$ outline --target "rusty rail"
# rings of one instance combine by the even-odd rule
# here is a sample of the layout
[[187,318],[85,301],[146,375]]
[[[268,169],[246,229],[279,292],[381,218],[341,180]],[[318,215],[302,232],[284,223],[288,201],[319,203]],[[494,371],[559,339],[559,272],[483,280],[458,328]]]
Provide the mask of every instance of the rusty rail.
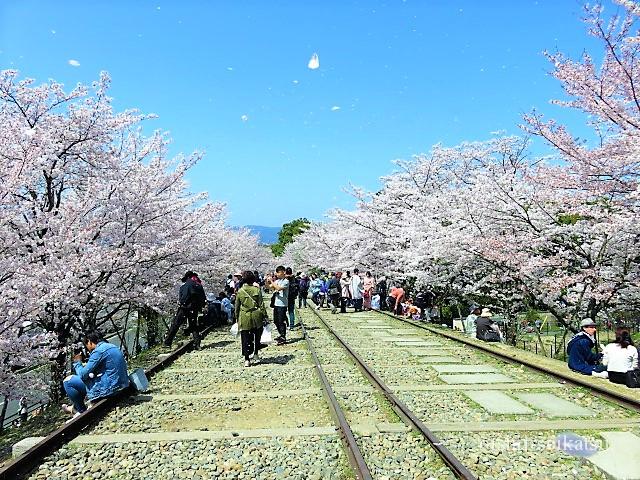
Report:
[[379,390],[392,405],[395,411],[408,424],[420,432],[446,464],[452,471],[456,477],[465,480],[477,480],[477,477],[450,451],[434,433],[430,431],[426,425],[419,419],[415,415],[386,385],[370,367],[365,362],[327,323],[315,309],[311,309],[316,315],[326,328],[336,339],[350,355],[373,385]]
[[392,314],[384,311],[378,311],[380,313],[413,326],[442,336],[482,351],[502,360],[515,364],[524,365],[539,372],[555,377],[563,382],[576,386],[583,387],[589,389],[593,394],[640,412],[640,396],[634,396],[631,391],[629,395],[617,393],[607,389],[602,386],[590,382],[585,379],[577,378],[569,372],[565,373],[533,362],[526,359],[516,358],[507,353],[498,351],[487,345],[483,345],[471,340],[462,338],[429,325],[424,325]]
[[[75,437],[86,427],[99,420],[122,400],[133,393],[133,388],[129,387],[120,391],[116,395],[100,400],[84,413],[69,421],[51,433],[19,457],[6,464],[0,471],[0,480],[17,480],[23,478],[35,469],[44,458]],[[151,377],[174,361],[178,357],[190,350],[193,346],[193,339],[172,352],[164,359],[145,369],[145,375]],[[202,332],[203,339],[211,330],[211,326]]]
[[314,348],[311,340],[308,335],[305,327],[301,320],[300,321],[304,337],[307,342],[319,377],[323,386],[323,390],[328,400],[330,411],[340,431],[341,439],[347,451],[348,458],[355,472],[356,476],[359,480],[372,480],[372,475],[357,444],[355,437],[340,406],[322,367]]

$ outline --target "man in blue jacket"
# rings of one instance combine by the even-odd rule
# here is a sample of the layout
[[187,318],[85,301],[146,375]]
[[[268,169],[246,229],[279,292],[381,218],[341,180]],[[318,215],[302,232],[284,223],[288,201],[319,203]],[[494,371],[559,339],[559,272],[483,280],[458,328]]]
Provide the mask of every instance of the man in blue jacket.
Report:
[[90,354],[87,363],[83,366],[81,353],[76,354],[73,358],[73,367],[76,374],[66,377],[63,383],[65,391],[73,404],[73,406],[63,405],[63,411],[77,415],[86,411],[85,396],[92,401],[111,396],[129,386],[129,380],[126,362],[122,353],[118,347],[105,341],[97,331],[86,334],[83,343]]
[[596,329],[596,325],[594,321],[588,318],[581,321],[581,331],[573,337],[567,345],[568,363],[569,368],[580,373],[587,375],[591,375],[602,378],[608,378],[605,366],[598,364],[603,355],[594,353],[592,349],[596,344],[595,337]]

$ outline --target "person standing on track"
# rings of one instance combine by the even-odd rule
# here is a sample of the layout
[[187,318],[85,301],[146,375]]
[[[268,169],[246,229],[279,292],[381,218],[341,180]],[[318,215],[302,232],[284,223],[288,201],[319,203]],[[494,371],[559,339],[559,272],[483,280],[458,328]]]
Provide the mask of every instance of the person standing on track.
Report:
[[350,289],[351,285],[350,279],[351,280],[350,272],[348,270],[345,278],[341,276],[339,280],[340,284],[340,289],[341,293],[340,298],[340,313],[347,313],[346,309],[349,302],[351,298],[351,293]]
[[194,349],[200,349],[200,335],[198,330],[197,321],[198,313],[202,310],[206,303],[206,296],[200,280],[195,272],[187,271],[182,279],[183,283],[179,292],[179,306],[164,343],[165,346],[170,347],[180,327],[186,320],[194,341]]
[[298,307],[299,308],[307,308],[307,299],[309,291],[310,285],[310,281],[309,277],[305,274],[300,277],[299,282]]
[[363,283],[363,306],[365,311],[368,311],[372,309],[371,302],[374,292],[375,284],[375,280],[371,273],[372,272],[367,271],[364,278]]
[[354,273],[350,280],[350,291],[354,307],[356,313],[362,311],[363,303],[363,283],[359,274],[359,270],[355,267]]
[[331,302],[332,308],[332,314],[335,314],[341,297],[341,286],[340,279],[341,281],[342,272],[337,272],[333,274],[327,285],[327,296],[328,298],[327,303]]
[[259,361],[260,340],[263,332],[263,325],[268,316],[264,304],[262,294],[255,277],[254,273],[250,271],[245,271],[242,275],[243,286],[237,292],[235,303],[235,317],[241,337],[242,353],[245,360],[244,366],[248,368],[251,364],[251,355],[254,362]]
[[288,303],[287,308],[289,319],[289,328],[294,330],[295,324],[295,300],[299,293],[299,279],[293,275],[293,271],[290,267],[286,267],[286,277],[289,282],[288,299]]
[[278,345],[282,345],[286,343],[287,318],[287,311],[289,303],[288,295],[289,293],[289,280],[287,280],[284,266],[281,265],[276,268],[276,280],[274,281],[268,277],[266,281],[266,288],[275,291],[272,302],[274,322],[280,335],[275,340]]

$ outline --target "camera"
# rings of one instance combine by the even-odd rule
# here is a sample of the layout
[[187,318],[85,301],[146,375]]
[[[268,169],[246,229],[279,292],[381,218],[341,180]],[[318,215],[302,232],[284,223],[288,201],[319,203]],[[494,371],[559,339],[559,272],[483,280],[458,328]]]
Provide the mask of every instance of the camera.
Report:
[[85,346],[81,343],[77,343],[75,344],[74,344],[72,349],[73,355],[74,357],[78,355],[81,355],[82,362],[83,361],[87,359],[89,355],[87,350]]

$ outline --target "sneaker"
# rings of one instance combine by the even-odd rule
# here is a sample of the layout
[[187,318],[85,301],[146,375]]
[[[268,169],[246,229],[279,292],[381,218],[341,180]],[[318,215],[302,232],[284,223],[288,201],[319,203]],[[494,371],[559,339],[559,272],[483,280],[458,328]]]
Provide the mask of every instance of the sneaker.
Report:
[[257,353],[256,353],[252,356],[251,360],[254,362],[259,362],[260,360],[259,354]]
[[279,345],[285,345],[286,343],[286,339],[281,337],[278,339],[276,339],[276,344]]
[[72,417],[73,418],[68,419],[65,423],[69,423],[82,414],[80,412],[76,412]]
[[251,365],[251,364],[250,360],[245,360],[244,365],[244,367],[250,367]]
[[318,305],[316,308],[316,310],[320,310],[321,307]]
[[593,371],[592,374],[592,376],[599,378],[606,379],[608,379],[608,371],[598,372]]

